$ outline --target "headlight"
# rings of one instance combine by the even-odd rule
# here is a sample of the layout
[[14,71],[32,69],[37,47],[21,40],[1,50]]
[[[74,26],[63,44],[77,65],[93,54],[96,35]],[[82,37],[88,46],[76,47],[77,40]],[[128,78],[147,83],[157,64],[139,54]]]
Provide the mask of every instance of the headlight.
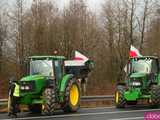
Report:
[[20,87],[22,91],[23,90],[26,88],[23,86]]
[[29,86],[25,86],[25,90],[29,90],[31,88]]
[[135,81],[130,84],[133,86],[141,86],[141,83],[139,82],[135,82]]
[[35,85],[35,81],[21,81],[20,84],[20,89],[24,92],[28,91],[26,92],[30,91],[29,92],[35,91],[34,90],[36,86]]

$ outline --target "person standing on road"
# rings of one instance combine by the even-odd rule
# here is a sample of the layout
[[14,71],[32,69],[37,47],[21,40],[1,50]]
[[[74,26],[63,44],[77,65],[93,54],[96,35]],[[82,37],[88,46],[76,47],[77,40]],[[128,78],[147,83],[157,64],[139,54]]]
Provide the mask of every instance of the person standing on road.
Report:
[[9,112],[9,116],[17,117],[17,112],[19,112],[19,105],[18,101],[19,103],[20,89],[19,84],[17,80],[13,80],[15,81],[10,82],[9,90],[10,104]]

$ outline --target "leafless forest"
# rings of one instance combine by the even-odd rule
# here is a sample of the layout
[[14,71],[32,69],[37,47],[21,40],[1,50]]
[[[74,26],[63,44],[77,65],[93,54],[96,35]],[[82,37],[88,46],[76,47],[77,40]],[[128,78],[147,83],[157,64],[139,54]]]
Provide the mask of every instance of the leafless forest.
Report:
[[95,63],[95,68],[89,77],[87,87],[87,95],[104,94],[112,94],[116,81],[123,79],[124,75],[123,69],[129,57],[128,52],[131,44],[138,48],[143,55],[160,55],[160,4],[158,0],[106,0],[101,6],[103,10],[94,12],[88,6],[85,0],[70,0],[70,4],[62,8],[58,8],[57,5],[56,0],[33,0],[31,6],[26,4],[26,0],[15,0],[11,8],[5,0],[1,0],[0,3],[0,97],[4,98],[6,96],[9,77],[14,75],[18,79],[25,75],[25,59],[31,55],[52,55],[54,50],[58,50],[58,54],[66,56],[69,60],[72,56],[74,51],[78,50],[91,58]]

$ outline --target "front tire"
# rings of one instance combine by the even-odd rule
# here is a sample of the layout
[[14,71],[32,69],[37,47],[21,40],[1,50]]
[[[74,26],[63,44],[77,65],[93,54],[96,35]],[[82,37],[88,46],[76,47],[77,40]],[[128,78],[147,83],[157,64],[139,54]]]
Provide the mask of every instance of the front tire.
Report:
[[120,85],[119,86],[118,84],[117,89],[115,93],[115,104],[117,108],[124,108],[126,104],[126,99],[125,101],[124,94],[125,90],[124,86]]
[[65,101],[63,105],[62,106],[64,112],[76,112],[80,107],[80,88],[76,80],[75,79],[71,79],[68,83],[66,88],[65,91]]
[[44,92],[44,96],[45,102],[43,106],[42,107],[42,113],[45,115],[52,115],[54,113],[55,107],[55,101],[56,103],[55,98],[55,90],[51,88],[46,88],[46,90]]

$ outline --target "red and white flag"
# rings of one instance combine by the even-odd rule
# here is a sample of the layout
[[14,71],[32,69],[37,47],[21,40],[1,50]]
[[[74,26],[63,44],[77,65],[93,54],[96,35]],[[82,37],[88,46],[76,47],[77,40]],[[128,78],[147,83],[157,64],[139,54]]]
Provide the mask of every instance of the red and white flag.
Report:
[[[139,50],[135,48],[135,47],[131,45],[129,55],[129,57],[135,58],[133,57],[141,57],[142,56],[139,51]],[[127,71],[127,65],[125,65],[124,70],[126,73]]]
[[74,61],[75,60],[81,60],[85,62],[89,60],[88,58],[78,51],[75,51]]
[[132,57],[141,57],[142,56],[139,51],[139,50],[135,48],[135,47],[131,45],[130,50],[129,56]]
[[74,60],[65,60],[65,66],[84,66],[86,61],[87,61],[90,59],[88,58],[78,51],[75,51],[75,55],[73,59]]

